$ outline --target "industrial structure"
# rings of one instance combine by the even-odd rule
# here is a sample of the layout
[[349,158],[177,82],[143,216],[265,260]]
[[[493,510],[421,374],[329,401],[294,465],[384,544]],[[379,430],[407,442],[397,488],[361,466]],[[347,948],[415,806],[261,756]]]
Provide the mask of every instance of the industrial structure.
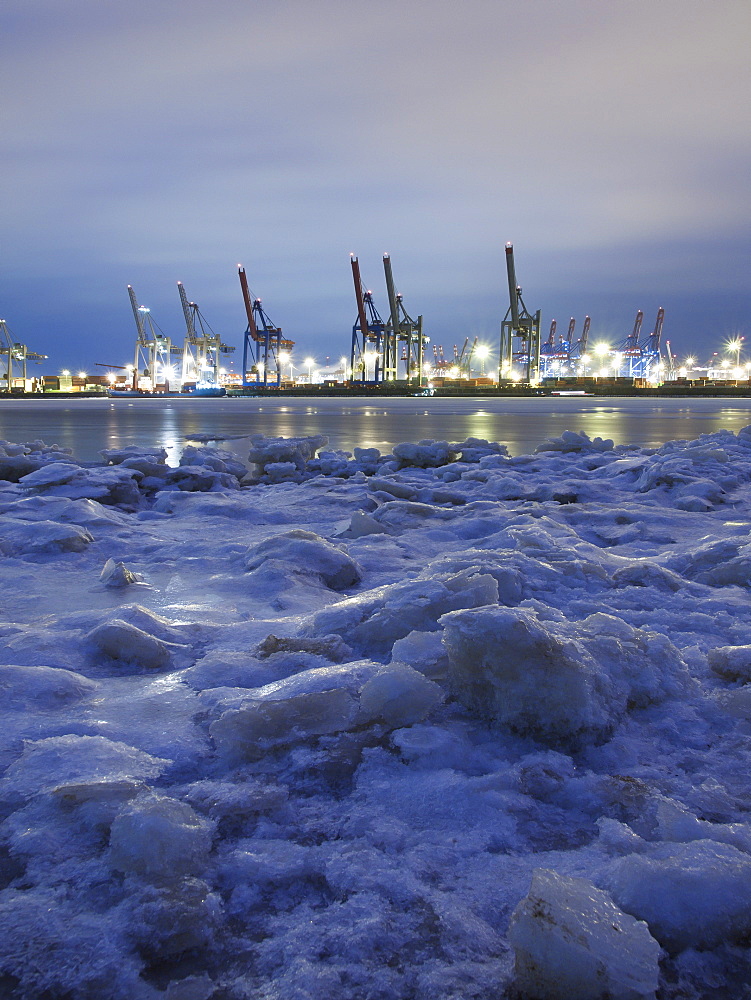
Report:
[[165,384],[169,389],[169,383],[172,376],[172,354],[179,356],[183,353],[181,348],[173,346],[169,337],[163,334],[154,321],[149,308],[139,304],[132,286],[128,285],[128,291],[137,329],[133,370],[133,389],[137,390],[145,380],[147,389],[154,391],[158,384]]
[[289,355],[296,342],[282,338],[282,329],[273,325],[262,306],[261,298],[251,299],[245,269],[239,265],[239,275],[247,319],[247,326],[244,334],[243,351],[242,386],[259,385],[281,387],[283,363],[289,360]]
[[220,357],[234,352],[235,348],[222,343],[219,335],[215,334],[205,319],[196,303],[188,301],[183,284],[178,282],[178,288],[186,326],[186,334],[183,347],[181,380],[183,385],[193,382],[219,386]]
[[27,362],[31,361],[40,362],[48,356],[27,350],[26,345],[14,340],[5,320],[0,318],[0,392],[11,393],[14,389],[26,392],[28,379]]
[[541,347],[541,378],[594,375],[599,376],[609,375],[613,377],[650,382],[657,380],[674,378],[678,375],[667,343],[667,358],[662,357],[661,337],[664,318],[664,309],[659,307],[654,328],[648,336],[641,338],[643,311],[638,310],[632,331],[626,338],[614,347],[608,344],[589,345],[590,317],[586,315],[581,337],[574,342],[575,318],[570,319],[567,337],[555,338],[556,321],[552,320],[549,338]]
[[176,378],[181,387],[204,384],[218,386],[221,356],[233,353],[235,348],[224,344],[209,326],[196,303],[189,301],[182,283],[177,282],[186,330],[182,345],[174,343],[156,324],[148,307],[139,304],[133,287],[128,284],[128,293],[137,329],[131,387],[134,392],[170,391],[171,384]]
[[[581,334],[577,339],[577,320],[571,316],[565,334],[553,318],[545,342],[541,336],[541,313],[528,310],[516,278],[513,244],[505,244],[508,308],[500,326],[498,382],[505,392],[513,382],[536,386],[545,379],[612,378],[648,383],[685,377],[685,369],[678,368],[667,344],[667,360],[660,355],[664,310],[660,306],[653,330],[642,339],[643,312],[639,310],[631,333],[617,346],[601,343],[589,344],[591,317],[585,316]],[[384,317],[378,312],[372,291],[364,285],[357,256],[350,255],[357,310],[352,330],[349,363],[342,357],[339,368],[322,377],[325,382],[341,381],[353,388],[391,384],[391,391],[425,387],[429,379],[436,379],[438,385],[467,380],[475,388],[492,383],[484,368],[491,348],[468,336],[444,353],[443,345],[433,344],[430,360],[425,356],[429,338],[423,333],[423,316],[412,319],[395,284],[390,254],[382,255],[389,312]],[[173,342],[156,325],[147,306],[140,305],[130,284],[128,291],[137,331],[132,377],[132,392],[169,392],[172,380],[180,392],[201,390],[208,395],[223,382],[239,391],[240,374],[227,374],[219,367],[221,356],[235,352],[209,326],[196,303],[189,300],[181,282],[177,282],[186,331],[181,345]],[[260,299],[252,296],[244,267],[237,266],[247,321],[243,344],[242,389],[282,389],[293,385],[291,351],[295,346],[269,318]],[[0,367],[0,389],[10,386],[16,365],[23,366],[19,376],[25,378],[25,360],[42,358],[13,342],[4,323],[0,320],[0,365],[5,361],[6,374]],[[321,378],[320,372],[314,380],[313,358],[306,360],[308,385]],[[285,383],[283,370],[289,364],[289,374]]]
[[521,286],[517,286],[513,252],[513,246],[509,241],[505,249],[510,306],[501,325],[499,361],[499,379],[502,381],[511,379],[515,364],[522,368],[523,380],[529,383],[537,382],[540,377],[541,345],[540,340],[540,309],[533,315],[529,313],[523,300]]
[[[383,260],[389,307],[389,319],[385,323],[374,304],[372,292],[363,285],[357,256],[351,255],[351,264],[357,308],[357,318],[353,326],[350,359],[351,382],[391,382],[399,379],[399,361],[403,362],[404,370],[403,377],[407,384],[421,386],[423,378],[424,347],[428,340],[422,333],[422,315],[415,322],[407,312],[402,297],[395,289],[390,256],[385,253]],[[372,378],[368,377],[372,365]]]

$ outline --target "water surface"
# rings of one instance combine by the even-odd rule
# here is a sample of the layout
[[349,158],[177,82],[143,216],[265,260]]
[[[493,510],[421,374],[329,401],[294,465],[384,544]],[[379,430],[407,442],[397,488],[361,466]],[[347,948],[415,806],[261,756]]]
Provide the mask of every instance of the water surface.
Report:
[[186,399],[172,397],[168,399],[29,399],[0,401],[0,438],[15,442],[42,441],[71,448],[80,460],[98,462],[100,449],[130,446],[165,447],[170,464],[176,464],[185,445],[210,435],[245,459],[251,434],[286,437],[326,434],[332,448],[351,451],[355,446],[376,447],[387,453],[397,442],[427,439],[461,441],[471,436],[505,443],[512,455],[529,453],[544,440],[570,430],[613,439],[616,443],[655,447],[672,439],[692,439],[725,427],[735,432],[751,423],[751,399],[692,398],[680,399],[584,397],[476,398],[399,398],[375,401],[365,397],[335,398],[254,399],[241,397]]

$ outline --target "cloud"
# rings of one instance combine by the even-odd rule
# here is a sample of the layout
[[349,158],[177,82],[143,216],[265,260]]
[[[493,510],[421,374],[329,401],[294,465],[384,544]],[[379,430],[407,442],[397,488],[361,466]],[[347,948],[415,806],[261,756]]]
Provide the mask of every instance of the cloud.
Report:
[[[747,111],[751,81],[746,52],[751,10],[742,2],[551,0],[445,0],[278,2],[235,0],[134,0],[126,5],[89,0],[7,0],[0,13],[0,69],[4,98],[0,236],[7,265],[0,287],[6,306],[29,315],[41,338],[57,309],[66,318],[88,296],[98,303],[138,279],[170,310],[177,277],[203,287],[221,323],[235,324],[235,262],[242,260],[276,304],[275,319],[288,309],[308,336],[347,339],[351,313],[348,253],[358,253],[365,272],[380,281],[381,254],[388,249],[414,313],[436,310],[432,322],[450,337],[455,324],[485,325],[496,308],[503,313],[502,245],[511,238],[519,249],[525,285],[546,301],[573,284],[616,302],[625,293],[660,282],[664,292],[713,295],[719,277],[729,293],[747,286],[735,263],[751,218]],[[25,298],[41,265],[49,293],[47,311]],[[77,318],[76,337],[96,337],[99,320]]]

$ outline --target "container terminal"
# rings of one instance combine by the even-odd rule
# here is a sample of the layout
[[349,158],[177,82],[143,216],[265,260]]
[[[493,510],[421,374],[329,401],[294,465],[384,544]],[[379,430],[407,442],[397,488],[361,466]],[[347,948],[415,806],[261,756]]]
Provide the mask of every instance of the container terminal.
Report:
[[347,356],[317,371],[313,358],[294,359],[295,345],[269,317],[260,298],[252,296],[244,267],[237,267],[246,320],[240,373],[233,371],[231,357],[236,350],[215,333],[197,304],[189,299],[181,281],[177,285],[185,330],[176,341],[162,331],[147,306],[140,304],[132,285],[127,289],[136,329],[131,365],[94,363],[105,372],[30,376],[29,362],[39,364],[48,359],[15,339],[4,320],[0,320],[0,395],[107,393],[112,396],[131,396],[402,395],[476,396],[487,395],[751,395],[751,363],[741,363],[742,336],[725,344],[725,354],[698,368],[695,358],[687,358],[680,366],[669,342],[662,339],[665,310],[660,306],[650,333],[642,333],[644,314],[639,308],[632,330],[618,345],[590,341],[591,316],[586,315],[577,336],[577,320],[571,317],[564,334],[554,318],[543,341],[540,310],[528,310],[516,277],[513,244],[505,244],[508,307],[500,325],[496,365],[489,362],[496,346],[467,338],[447,352],[424,332],[422,314],[413,319],[396,287],[390,254],[382,255],[387,309],[379,313],[373,292],[363,283],[358,257],[350,255],[356,311]]

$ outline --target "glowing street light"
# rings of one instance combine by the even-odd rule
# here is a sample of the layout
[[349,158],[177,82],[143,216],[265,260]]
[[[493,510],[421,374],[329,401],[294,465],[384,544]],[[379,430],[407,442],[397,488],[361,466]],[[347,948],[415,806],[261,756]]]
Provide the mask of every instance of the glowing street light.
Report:
[[727,342],[725,346],[728,352],[735,354],[735,363],[736,367],[740,367],[740,353],[742,345],[743,337],[737,337]]
[[304,360],[305,365],[308,369],[308,383],[312,385],[312,371],[315,361],[312,357],[309,357]]
[[374,379],[375,377],[375,362],[378,356],[375,352],[369,351],[365,351],[363,355],[363,359],[365,367],[365,380],[368,381],[368,368],[371,363],[374,365]]
[[481,375],[485,376],[485,363],[490,353],[490,348],[486,345],[479,345],[476,349],[475,354],[480,359],[481,365]]
[[281,369],[284,365],[289,364],[289,381],[292,381],[293,377],[292,370],[292,359],[291,354],[287,351],[280,351],[279,356],[279,361]]

